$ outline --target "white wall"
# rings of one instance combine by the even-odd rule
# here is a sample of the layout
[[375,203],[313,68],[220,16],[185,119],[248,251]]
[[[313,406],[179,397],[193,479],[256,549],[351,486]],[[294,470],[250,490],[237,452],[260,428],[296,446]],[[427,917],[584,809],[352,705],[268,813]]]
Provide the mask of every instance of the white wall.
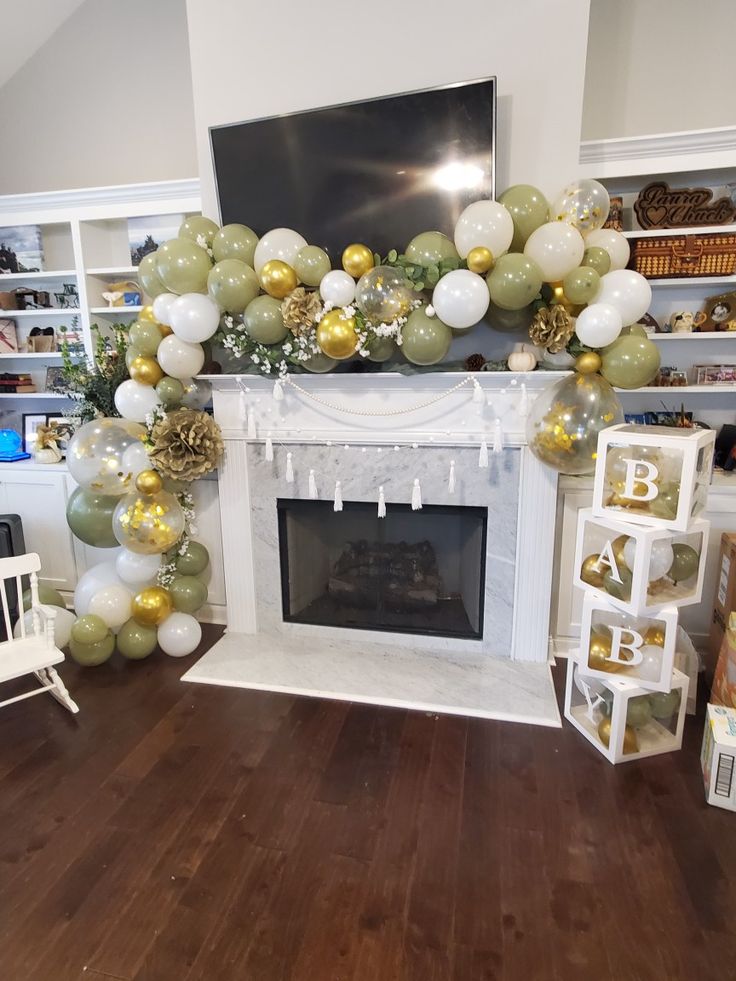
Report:
[[731,66],[733,39],[736,34],[736,1],[727,0],[591,0],[590,26],[581,139],[586,140],[686,131],[736,125],[736,98]]
[[[0,194],[32,192],[196,177],[197,171],[185,0],[86,0],[0,89],[0,128],[3,150],[0,168]],[[3,33],[2,48],[13,42]],[[26,30],[34,31],[33,23],[26,23]]]
[[207,126],[404,91],[493,74],[498,76],[499,108],[497,185],[500,190],[514,182],[533,182],[551,195],[577,173],[589,0],[489,0],[471,7],[436,0],[420,5],[387,0],[373,0],[362,9],[342,0],[323,0],[318,4],[306,4],[301,0],[282,0],[277,4],[245,2],[238,0],[187,0],[195,118],[204,213],[217,217]]

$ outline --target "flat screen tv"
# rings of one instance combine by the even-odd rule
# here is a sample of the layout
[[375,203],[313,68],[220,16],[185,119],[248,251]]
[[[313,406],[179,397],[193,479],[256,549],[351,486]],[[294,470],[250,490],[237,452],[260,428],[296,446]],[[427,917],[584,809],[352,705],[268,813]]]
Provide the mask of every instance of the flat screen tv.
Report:
[[273,227],[291,227],[336,258],[350,242],[363,242],[382,255],[392,248],[402,250],[415,233],[436,229],[451,235],[459,212],[472,201],[494,196],[496,96],[495,77],[426,90],[210,128],[210,137],[222,224],[241,222],[261,235]]

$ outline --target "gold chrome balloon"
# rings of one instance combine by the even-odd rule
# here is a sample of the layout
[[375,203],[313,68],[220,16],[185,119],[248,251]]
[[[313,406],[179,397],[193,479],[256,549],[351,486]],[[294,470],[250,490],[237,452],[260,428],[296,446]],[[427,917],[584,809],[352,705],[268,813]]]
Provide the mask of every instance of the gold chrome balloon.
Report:
[[[639,746],[635,730],[630,725],[626,725],[624,733],[623,749],[624,754],[634,753],[639,751]],[[598,729],[598,734],[603,744],[607,747],[610,745],[611,727],[611,721],[610,717],[604,717],[599,724]]]
[[611,650],[611,638],[605,635],[593,632],[591,634],[588,655],[588,667],[594,670],[613,673],[620,669],[620,665],[610,660]]
[[162,586],[152,586],[144,589],[134,597],[132,604],[132,617],[140,624],[146,626],[157,626],[164,622],[173,611],[173,602],[170,592]]
[[135,483],[136,489],[141,493],[147,495],[151,495],[159,493],[163,488],[163,482],[162,478],[158,472],[152,469],[148,469],[140,472],[136,478]]
[[374,259],[371,251],[367,246],[358,243],[354,243],[347,246],[342,255],[342,263],[344,270],[357,279],[374,267]]
[[170,326],[158,323],[157,326],[158,326],[162,336],[162,338],[173,334],[173,330]]
[[320,350],[328,357],[337,360],[344,360],[349,358],[356,352],[358,341],[355,319],[351,317],[344,317],[342,308],[336,308],[325,313],[317,326],[316,339]]
[[135,357],[132,361],[129,368],[129,372],[131,379],[142,384],[150,386],[154,386],[163,378],[164,374],[155,358],[140,355]]
[[290,265],[280,259],[271,259],[264,264],[260,272],[260,283],[265,292],[277,299],[283,299],[296,288],[298,282],[296,273]]
[[624,549],[630,537],[626,535],[620,535],[611,542],[612,550],[616,561],[619,566],[626,566],[624,555]]
[[581,567],[580,578],[589,585],[600,589],[604,589],[604,575],[603,568],[599,562],[599,554],[591,554],[584,559]]
[[153,323],[155,325],[160,327],[162,326],[155,317],[153,311],[153,304],[147,304],[142,307],[136,318],[140,321]]
[[562,282],[556,282],[547,284],[551,292],[550,303],[560,305],[573,317],[577,317],[584,307],[584,305],[578,304],[573,304],[565,294]]
[[468,253],[466,259],[468,270],[478,274],[484,274],[488,272],[493,268],[495,261],[492,252],[487,248],[483,246],[478,246],[471,249]]
[[644,644],[664,647],[665,643],[665,630],[657,626],[651,626],[644,632],[643,636]]
[[601,357],[595,352],[585,352],[578,356],[575,362],[575,370],[584,375],[599,372],[601,365]]

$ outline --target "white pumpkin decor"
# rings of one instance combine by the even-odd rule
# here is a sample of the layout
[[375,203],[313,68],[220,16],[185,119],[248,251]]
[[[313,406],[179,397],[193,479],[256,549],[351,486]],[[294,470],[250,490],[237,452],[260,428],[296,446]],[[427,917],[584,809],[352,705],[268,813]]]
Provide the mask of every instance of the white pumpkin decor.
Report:
[[509,355],[507,361],[509,369],[514,372],[526,372],[533,371],[537,365],[537,358],[530,346],[521,343],[515,345],[513,352]]

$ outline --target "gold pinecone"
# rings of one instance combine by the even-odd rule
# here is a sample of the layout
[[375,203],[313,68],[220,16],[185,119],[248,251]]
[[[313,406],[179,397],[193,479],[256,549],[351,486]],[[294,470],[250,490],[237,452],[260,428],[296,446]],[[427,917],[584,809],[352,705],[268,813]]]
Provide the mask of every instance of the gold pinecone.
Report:
[[296,287],[283,301],[281,307],[282,316],[285,325],[293,334],[297,335],[314,327],[317,321],[316,317],[322,310],[322,303],[319,293],[307,291],[304,287]]
[[182,481],[192,481],[215,469],[223,453],[223,443],[220,428],[207,412],[183,408],[169,413],[156,422],[151,433],[153,448],[149,454],[156,468],[163,476]]
[[566,310],[560,304],[555,304],[551,308],[541,307],[537,312],[529,329],[529,336],[535,345],[545,348],[551,353],[556,353],[563,350],[574,333],[574,321]]

